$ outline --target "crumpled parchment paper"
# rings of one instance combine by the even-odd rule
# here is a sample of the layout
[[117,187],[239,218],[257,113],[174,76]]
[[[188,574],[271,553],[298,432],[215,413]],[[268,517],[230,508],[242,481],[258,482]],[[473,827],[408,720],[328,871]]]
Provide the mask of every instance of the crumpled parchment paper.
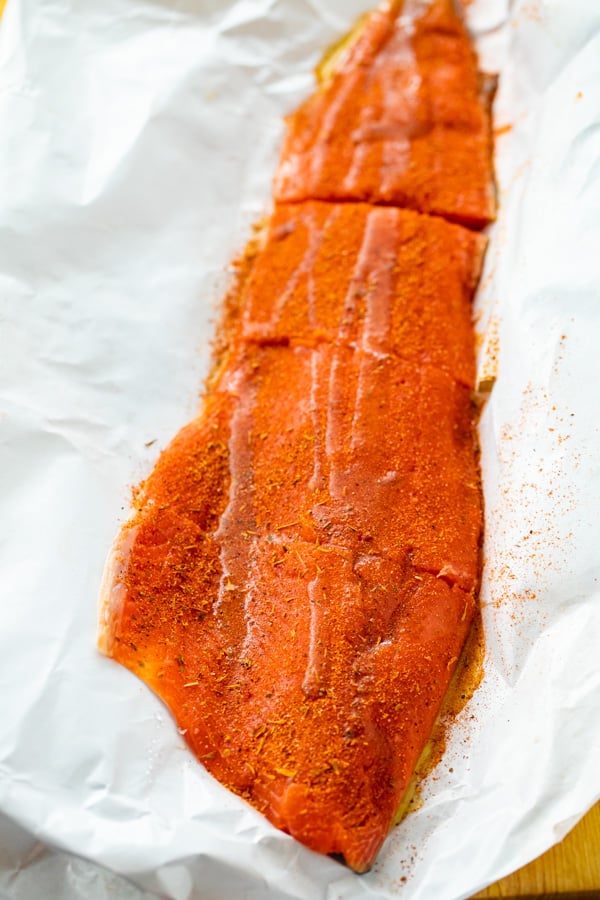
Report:
[[600,794],[600,614],[598,541],[600,528],[600,5],[580,0],[478,0],[467,9],[485,67],[501,73],[496,109],[498,179],[501,203],[476,307],[482,380],[498,377],[480,422],[487,522],[482,602],[487,646],[484,682],[451,731],[446,756],[423,785],[423,805],[391,834],[373,871],[361,877],[297,844],[212,780],[190,754],[161,702],[130,673],[96,653],[96,600],[107,548],[128,511],[130,486],[141,479],[175,431],[193,415],[208,355],[215,309],[227,280],[227,264],[249,236],[251,223],[267,211],[283,117],[312,89],[312,66],[370,0],[48,0],[10,0],[0,27],[0,546],[3,597],[0,606],[0,895],[17,900],[45,895],[60,898],[142,897],[279,899],[462,898],[521,865],[561,838]]

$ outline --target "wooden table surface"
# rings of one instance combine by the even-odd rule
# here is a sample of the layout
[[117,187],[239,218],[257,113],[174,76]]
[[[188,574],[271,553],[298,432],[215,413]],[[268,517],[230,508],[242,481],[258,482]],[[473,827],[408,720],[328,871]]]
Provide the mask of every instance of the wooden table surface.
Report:
[[566,837],[563,841],[525,867],[475,895],[482,900],[489,898],[528,898],[532,897],[553,898],[557,900],[588,900],[600,897],[600,803],[598,803]]

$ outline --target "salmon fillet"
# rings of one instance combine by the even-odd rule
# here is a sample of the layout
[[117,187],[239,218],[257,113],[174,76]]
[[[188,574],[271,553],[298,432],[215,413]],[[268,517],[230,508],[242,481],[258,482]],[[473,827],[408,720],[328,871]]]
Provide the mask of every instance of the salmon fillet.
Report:
[[287,134],[275,183],[276,200],[288,203],[306,199],[357,200],[408,207],[480,229],[494,218],[495,205],[489,112],[495,81],[478,73],[476,58],[467,32],[451,0],[406,0],[385,5],[370,15],[351,39],[335,74],[289,118]]
[[[137,493],[134,512],[114,543],[103,585],[99,648],[147,682],[168,705],[195,755],[218,780],[254,805],[276,825],[318,852],[340,854],[355,871],[367,871],[385,839],[431,731],[472,620],[478,587],[482,510],[471,393],[475,368],[470,304],[481,266],[486,239],[475,231],[425,211],[361,202],[371,189],[336,203],[314,191],[299,175],[297,203],[279,202],[227,305],[222,332],[225,337],[197,418],[175,437]],[[363,38],[372,47],[374,30],[407,27],[395,8],[385,7],[366,22]],[[482,194],[467,208],[458,196],[451,218],[484,221]],[[368,63],[384,71],[391,62],[385,53]],[[425,11],[428,23],[438,7],[449,22],[444,1]],[[296,151],[287,144],[279,175]],[[364,180],[376,189],[374,170],[366,166]],[[487,156],[485,172],[472,177],[483,185],[490,176]],[[353,78],[348,56],[342,73]],[[377,107],[384,123],[389,107]],[[364,74],[363,56],[353,63]]]

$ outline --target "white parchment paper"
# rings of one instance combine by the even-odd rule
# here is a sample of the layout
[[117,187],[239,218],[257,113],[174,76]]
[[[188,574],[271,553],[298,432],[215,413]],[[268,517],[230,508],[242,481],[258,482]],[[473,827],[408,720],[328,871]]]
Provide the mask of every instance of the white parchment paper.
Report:
[[249,236],[251,223],[267,211],[283,116],[312,89],[311,67],[370,0],[10,0],[0,30],[0,625],[0,895],[16,900],[159,896],[176,899],[461,898],[521,865],[561,838],[600,795],[600,553],[600,5],[588,0],[475,0],[468,13],[485,65],[501,73],[496,113],[500,206],[477,305],[481,376],[498,375],[481,422],[487,525],[483,601],[487,650],[484,682],[452,731],[446,756],[424,785],[424,805],[391,834],[373,871],[362,877],[300,846],[214,782],[191,756],[165,708],[140,681],[96,652],[96,601],[105,554],[128,510],[130,487],[148,472],[161,447],[193,415],[207,362],[215,308],[226,283],[228,262]]

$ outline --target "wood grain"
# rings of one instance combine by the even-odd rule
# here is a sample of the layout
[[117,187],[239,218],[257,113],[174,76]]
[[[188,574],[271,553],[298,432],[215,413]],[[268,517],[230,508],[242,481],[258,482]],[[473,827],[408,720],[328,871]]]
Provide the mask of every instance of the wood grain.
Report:
[[588,899],[600,897],[600,803],[598,803],[560,843],[526,866],[475,895],[480,900],[491,898],[553,898],[560,900],[574,900],[578,898]]

